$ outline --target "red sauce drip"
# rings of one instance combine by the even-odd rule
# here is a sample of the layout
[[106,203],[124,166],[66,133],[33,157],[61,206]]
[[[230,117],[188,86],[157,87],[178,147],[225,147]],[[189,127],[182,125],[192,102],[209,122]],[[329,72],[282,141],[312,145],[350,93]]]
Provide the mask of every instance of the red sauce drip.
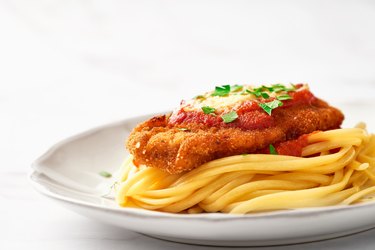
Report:
[[[274,124],[274,118],[266,113],[258,104],[260,102],[269,102],[274,100],[276,98],[271,98],[267,99],[263,99],[247,101],[243,102],[239,107],[232,111],[237,111],[238,117],[235,121],[228,123],[224,123],[221,117],[221,114],[214,116],[210,114],[205,114],[201,111],[186,111],[182,108],[172,114],[169,120],[169,124],[173,126],[176,125],[187,125],[190,123],[197,123],[211,127],[237,127],[246,130],[261,129],[273,126]],[[283,101],[283,106],[278,108],[287,108],[298,105],[312,105],[317,99],[308,89],[287,93],[293,98],[290,100]],[[297,85],[298,89],[303,85]]]
[[[273,145],[279,155],[285,155],[292,156],[301,157],[303,148],[308,145],[308,138],[309,134],[305,134],[294,140],[291,140],[279,143]],[[261,154],[270,154],[270,152],[269,147],[265,148],[257,151],[256,153]]]

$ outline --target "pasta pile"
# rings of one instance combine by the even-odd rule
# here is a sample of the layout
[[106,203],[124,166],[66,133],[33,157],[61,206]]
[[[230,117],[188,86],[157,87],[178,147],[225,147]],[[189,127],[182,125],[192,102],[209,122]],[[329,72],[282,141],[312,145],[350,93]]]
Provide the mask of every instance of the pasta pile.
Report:
[[189,172],[173,175],[164,172],[156,168],[150,168],[145,166],[137,167],[133,166],[131,155],[124,163],[119,183],[116,188],[116,200],[119,205],[125,207],[138,207],[150,210],[155,210],[176,213],[184,212],[188,213],[219,212],[234,214],[243,214],[264,211],[336,205],[347,205],[372,200],[371,194],[375,193],[375,135],[371,135],[366,132],[365,124],[361,123],[354,128],[339,129],[313,133],[308,138],[308,145],[302,149],[302,157],[262,154],[239,155],[223,158],[209,162]]

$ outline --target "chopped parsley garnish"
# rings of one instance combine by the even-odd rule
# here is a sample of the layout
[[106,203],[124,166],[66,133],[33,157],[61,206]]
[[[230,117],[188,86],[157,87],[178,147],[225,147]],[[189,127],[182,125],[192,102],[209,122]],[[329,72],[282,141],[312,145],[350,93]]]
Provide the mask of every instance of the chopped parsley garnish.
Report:
[[257,92],[246,89],[246,93],[252,94],[256,96],[256,97],[260,97],[260,92]]
[[100,175],[103,177],[108,178],[112,177],[112,174],[108,172],[104,171],[100,171],[102,172],[99,172],[99,176]]
[[272,84],[273,90],[273,91],[277,93],[282,91],[286,91],[287,88],[285,88],[287,87],[281,84],[274,84],[273,86]]
[[269,148],[270,154],[274,155],[278,155],[278,153],[275,148],[271,143],[269,146]]
[[205,99],[205,96],[201,95],[198,95],[193,98],[195,99]]
[[283,105],[283,103],[281,101],[277,100],[273,100],[273,101],[265,103],[258,103],[258,104],[267,114],[271,115],[273,109],[275,109]]
[[217,86],[216,85],[215,90],[211,95],[212,96],[225,96],[229,94],[231,90],[231,86],[229,85],[224,85],[222,86]]
[[288,88],[284,85],[280,84],[276,84],[271,86],[275,87],[274,88],[274,91],[277,93],[283,91],[288,92],[292,92],[296,90],[296,86],[292,84],[291,83],[291,87],[289,88]]
[[260,97],[260,92],[251,91],[247,89],[246,88],[246,93],[248,93],[257,96],[255,97]]
[[274,88],[272,86],[270,87],[263,85],[262,86],[254,89],[254,91],[258,92],[265,91],[265,90],[271,92],[275,91],[274,90]]
[[276,99],[281,101],[284,100],[289,100],[293,98],[289,95],[287,94],[284,95],[281,95],[276,97]]
[[232,111],[230,112],[225,114],[221,116],[221,117],[224,122],[224,123],[228,123],[232,122],[238,118],[238,114],[234,111]]
[[255,90],[254,88],[254,91],[246,90],[246,92],[256,96],[257,97],[264,97],[262,98],[267,99],[271,97],[265,92],[263,92],[257,89]]
[[207,114],[214,114],[214,113],[216,109],[208,106],[204,106],[201,108],[204,113]]
[[240,85],[235,84],[237,85],[232,85],[231,87],[231,91],[234,92],[235,92],[239,91],[243,89],[243,87],[244,86]]
[[[287,88],[287,87],[281,84],[275,84],[270,87],[263,85],[261,87],[255,88],[252,91],[247,89],[246,92],[254,95],[257,97],[262,97],[265,99],[271,98],[267,92],[271,93],[273,92],[278,93],[284,91],[286,92],[291,91],[295,91],[295,87],[293,84],[291,88]],[[287,94],[281,96],[281,98],[285,98],[279,100],[284,100],[293,99]]]
[[263,98],[266,99],[270,98],[270,97],[266,92],[262,92],[260,93]]
[[289,88],[282,84],[274,84],[269,87],[264,85],[260,86],[262,87],[254,88],[254,92],[258,92],[259,93],[264,91],[268,91],[272,93],[273,92],[278,93],[283,91],[287,92],[291,91],[295,91],[296,90],[296,86],[292,84],[291,83],[291,87]]
[[[274,84],[270,86],[268,86],[262,85],[261,87],[250,89],[252,90],[246,89],[245,90],[243,85],[239,85],[235,84],[237,85],[228,85],[216,86],[215,89],[211,95],[212,96],[226,96],[230,94],[232,92],[239,92],[237,93],[232,93],[234,94],[238,94],[242,95],[247,94],[251,94],[257,97],[261,97],[265,99],[269,99],[270,97],[269,93],[274,93],[284,92],[296,91],[296,86],[292,84],[291,83],[291,87],[286,87],[285,85],[281,84]],[[204,99],[207,97],[202,96],[198,96],[194,98],[197,99]]]

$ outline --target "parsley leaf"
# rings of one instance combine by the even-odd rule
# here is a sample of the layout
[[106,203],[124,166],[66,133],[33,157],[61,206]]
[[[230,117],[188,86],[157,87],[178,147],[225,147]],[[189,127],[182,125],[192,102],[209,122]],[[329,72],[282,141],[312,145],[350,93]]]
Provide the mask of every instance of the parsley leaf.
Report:
[[297,87],[295,84],[291,83],[290,82],[291,87],[286,89],[286,91],[291,92],[292,92],[296,91]]
[[270,92],[273,92],[274,90],[273,86],[270,87],[263,85],[259,88],[258,89],[262,90],[260,91],[266,90]]
[[254,91],[251,91],[247,89],[246,92],[256,96],[257,97],[263,97],[265,99],[269,99],[270,97],[268,93],[264,92],[259,88],[255,88],[257,89],[254,89]]
[[261,97],[259,96],[261,95],[259,91],[254,91],[256,90],[252,91],[251,91],[247,89],[246,92],[247,93],[254,95],[257,97]]
[[234,111],[227,113],[221,116],[221,117],[224,122],[224,123],[228,123],[232,122],[238,118],[238,114]]
[[275,84],[271,86],[273,87],[275,92],[277,93],[282,91],[289,92],[294,92],[296,90],[296,86],[293,84],[292,83],[290,88],[289,86],[289,88],[282,84]]
[[277,109],[275,108],[282,106],[283,104],[282,102],[278,100],[275,100],[270,102],[264,103],[258,103],[258,104],[267,114],[271,115],[273,109]]
[[108,178],[112,177],[112,174],[108,172],[104,171],[100,171],[102,172],[99,172],[99,176],[100,175],[103,177]]
[[265,99],[269,99],[270,97],[266,92],[262,92],[260,93],[263,98]]
[[284,100],[289,100],[293,98],[289,95],[287,94],[283,95],[281,95],[276,97],[278,101],[279,100],[281,101]]
[[224,96],[228,95],[231,89],[231,86],[229,85],[224,85],[222,86],[217,86],[216,85],[215,90],[211,95],[212,96]]
[[209,114],[214,113],[216,109],[208,106],[204,106],[201,108],[202,110],[205,114]]
[[278,153],[275,148],[271,143],[269,146],[269,148],[270,154],[274,155],[278,155]]
[[206,98],[202,95],[198,95],[193,98],[195,99],[204,99]]
[[255,91],[253,92],[258,92],[258,93],[266,91],[279,93],[280,92],[284,91],[288,92],[297,90],[296,89],[296,86],[292,84],[290,88],[287,88],[285,85],[281,84],[274,84],[269,87],[264,85],[263,85],[260,87],[252,89]]
[[285,91],[288,89],[283,85],[281,84],[276,84],[272,85],[272,86],[274,90],[274,92],[279,93],[277,92]]
[[232,85],[231,87],[231,91],[234,92],[235,92],[239,91],[243,89],[243,87],[244,86],[240,85],[235,84],[237,85]]

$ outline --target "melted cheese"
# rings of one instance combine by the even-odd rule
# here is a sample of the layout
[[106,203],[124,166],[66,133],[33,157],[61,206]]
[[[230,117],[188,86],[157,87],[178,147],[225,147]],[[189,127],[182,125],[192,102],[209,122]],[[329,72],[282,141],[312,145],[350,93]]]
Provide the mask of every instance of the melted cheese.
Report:
[[[224,113],[228,111],[233,110],[233,108],[237,107],[246,101],[254,101],[260,99],[254,95],[249,93],[241,94],[244,91],[240,91],[232,92],[225,96],[212,96],[213,91],[205,93],[204,95],[200,96],[202,98],[196,98],[182,102],[181,108],[186,111],[202,111],[202,107],[207,106],[215,108],[217,113]],[[274,92],[265,91],[270,97],[274,97],[287,94],[287,92],[283,91],[278,93]],[[255,87],[247,85],[248,86],[243,86],[243,90],[248,89],[252,91]],[[305,84],[304,86],[297,90],[298,92],[309,87]],[[286,85],[287,88],[292,87],[291,85]]]
[[253,95],[249,94],[244,95],[238,94],[229,94],[231,95],[223,96],[209,96],[204,99],[192,100],[186,102],[186,106],[184,106],[184,110],[187,111],[194,111],[201,110],[202,107],[207,106],[214,108],[219,112],[225,112],[223,111],[229,110],[235,106],[248,100],[254,100],[258,99]]

